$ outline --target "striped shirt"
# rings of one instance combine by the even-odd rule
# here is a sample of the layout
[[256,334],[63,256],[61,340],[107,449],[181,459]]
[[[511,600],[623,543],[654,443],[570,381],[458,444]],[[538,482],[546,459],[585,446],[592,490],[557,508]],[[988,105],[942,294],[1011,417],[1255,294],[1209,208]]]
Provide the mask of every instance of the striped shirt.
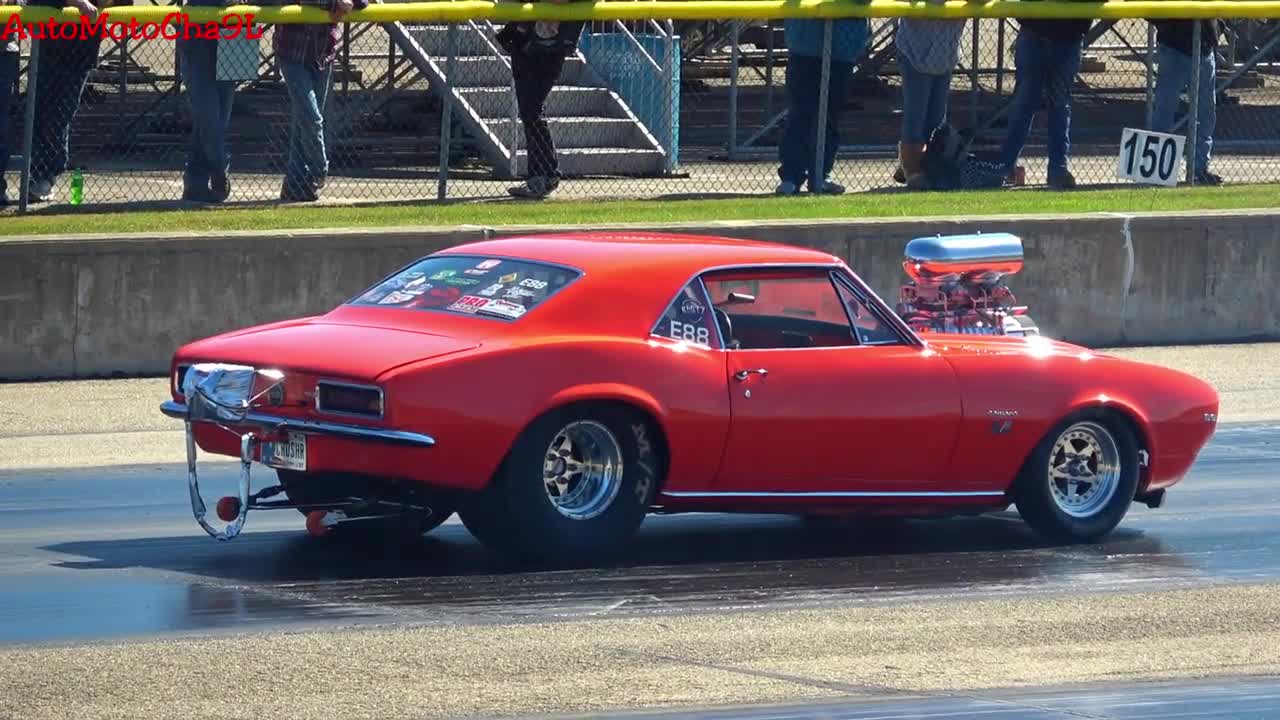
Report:
[[[341,27],[339,23],[318,24],[280,24],[275,26],[272,37],[272,46],[277,60],[296,63],[323,70],[334,60],[341,35]],[[353,0],[354,9],[359,10],[368,6],[368,0]],[[322,5],[331,11],[333,3],[322,0]],[[315,3],[304,0],[302,4],[311,5]]]
[[897,50],[911,67],[918,72],[933,75],[942,75],[950,72],[957,66],[961,38],[967,22],[965,19],[899,18],[895,39]]

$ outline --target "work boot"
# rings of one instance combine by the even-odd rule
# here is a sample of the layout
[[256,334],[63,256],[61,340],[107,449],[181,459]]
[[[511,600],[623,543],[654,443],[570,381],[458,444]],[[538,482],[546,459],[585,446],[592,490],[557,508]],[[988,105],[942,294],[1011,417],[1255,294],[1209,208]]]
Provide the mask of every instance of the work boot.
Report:
[[912,190],[923,190],[929,188],[929,184],[923,168],[923,161],[925,146],[920,144],[899,142],[898,147],[899,156],[905,182]]

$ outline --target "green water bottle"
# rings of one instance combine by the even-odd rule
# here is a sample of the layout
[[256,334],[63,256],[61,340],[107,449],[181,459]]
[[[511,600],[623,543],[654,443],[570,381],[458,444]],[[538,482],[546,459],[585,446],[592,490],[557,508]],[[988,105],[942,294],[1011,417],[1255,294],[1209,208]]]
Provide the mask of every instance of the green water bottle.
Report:
[[83,173],[80,168],[75,168],[73,171],[70,188],[71,200],[71,205],[80,205],[83,201],[83,190],[84,184]]

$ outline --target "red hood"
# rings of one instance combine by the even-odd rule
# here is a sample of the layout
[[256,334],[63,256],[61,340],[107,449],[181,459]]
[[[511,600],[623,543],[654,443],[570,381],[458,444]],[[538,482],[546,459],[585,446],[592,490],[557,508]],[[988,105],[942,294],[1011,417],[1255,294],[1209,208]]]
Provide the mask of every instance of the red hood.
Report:
[[1042,337],[993,336],[958,334],[930,333],[922,337],[928,342],[930,347],[944,356],[982,354],[997,354],[1002,355],[1023,354],[1041,357],[1049,355],[1078,355],[1082,352],[1094,352],[1085,347]]
[[365,326],[318,319],[278,323],[212,337],[189,344],[178,352],[179,361],[215,361],[285,369],[302,370],[325,376],[371,381],[388,370],[406,364],[471,349],[481,345],[477,341],[429,333],[419,329]]

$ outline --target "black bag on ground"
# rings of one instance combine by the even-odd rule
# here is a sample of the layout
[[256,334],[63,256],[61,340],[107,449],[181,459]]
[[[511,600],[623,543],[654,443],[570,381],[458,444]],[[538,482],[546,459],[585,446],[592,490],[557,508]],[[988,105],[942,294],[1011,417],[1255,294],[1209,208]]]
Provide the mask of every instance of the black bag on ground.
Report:
[[979,159],[967,150],[967,143],[961,134],[947,123],[943,123],[930,134],[923,160],[923,169],[931,190],[941,190],[998,188],[1003,185],[1007,173],[1001,163]]

